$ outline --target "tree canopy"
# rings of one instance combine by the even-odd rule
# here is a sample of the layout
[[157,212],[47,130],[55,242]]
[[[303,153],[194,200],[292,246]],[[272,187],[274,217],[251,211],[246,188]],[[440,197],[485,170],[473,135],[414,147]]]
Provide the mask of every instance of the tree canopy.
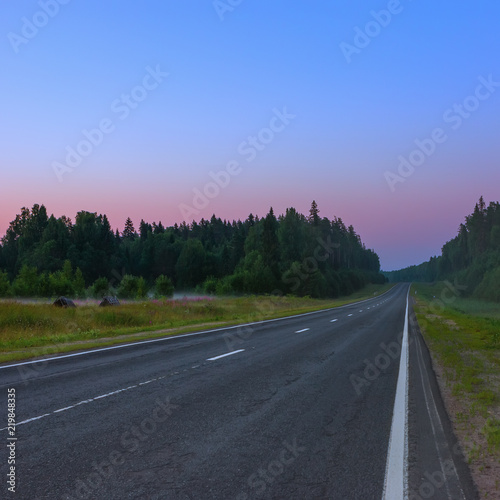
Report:
[[[113,231],[106,215],[83,211],[77,213],[74,222],[69,218],[49,216],[44,205],[34,205],[31,209],[24,207],[10,224],[0,246],[0,294],[15,293],[16,287],[25,296],[36,284],[39,296],[55,289],[50,280],[71,282],[77,278],[79,290],[94,284],[94,290],[118,289],[121,282],[127,277],[121,288],[129,294],[154,284],[160,276],[178,289],[202,289],[227,293],[290,293],[318,297],[335,296],[355,290],[370,282],[383,282],[378,256],[374,251],[366,248],[352,226],[347,227],[340,218],[320,218],[317,204],[313,201],[308,217],[289,207],[283,215],[276,216],[272,207],[263,219],[251,213],[245,221],[222,220],[214,215],[209,219],[165,227],[161,223],[140,221],[138,233],[131,219],[127,217],[122,231]],[[68,290],[61,284],[57,290]]]
[[417,266],[413,266],[386,274],[391,281],[417,281],[454,280],[464,288],[466,294],[492,300],[500,301],[500,256],[500,204],[492,201],[487,207],[482,195],[471,213],[465,217],[464,223],[460,224],[457,236],[443,245],[441,255],[433,257],[428,261]]

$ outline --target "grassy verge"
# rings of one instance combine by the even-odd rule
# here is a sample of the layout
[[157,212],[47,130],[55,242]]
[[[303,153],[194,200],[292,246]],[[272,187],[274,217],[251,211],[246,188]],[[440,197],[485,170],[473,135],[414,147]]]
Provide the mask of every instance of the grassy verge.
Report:
[[434,285],[412,285],[412,292],[417,301],[415,312],[422,332],[431,351],[443,394],[450,417],[467,456],[475,480],[483,498],[499,498],[500,488],[500,308],[498,304],[462,298],[451,293],[451,288],[442,282]]
[[50,354],[144,339],[193,331],[281,317],[342,305],[383,293],[393,285],[370,285],[351,296],[335,300],[319,300],[308,298],[264,296],[170,300],[156,300],[124,304],[118,307],[101,308],[94,304],[90,304],[71,309],[61,309],[48,304],[7,301],[0,302],[0,362],[12,361]]

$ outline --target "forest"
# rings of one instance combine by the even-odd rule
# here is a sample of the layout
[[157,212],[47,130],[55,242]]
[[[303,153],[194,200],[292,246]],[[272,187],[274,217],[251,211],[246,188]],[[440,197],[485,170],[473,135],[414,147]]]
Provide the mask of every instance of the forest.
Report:
[[112,229],[106,215],[83,211],[77,213],[74,222],[66,216],[56,217],[48,214],[45,206],[36,204],[31,209],[24,207],[10,224],[0,244],[0,297],[50,297],[64,295],[70,297],[101,297],[110,293],[127,298],[141,298],[153,295],[168,296],[175,290],[200,292],[220,295],[239,294],[288,294],[318,298],[335,297],[352,293],[369,283],[383,283],[386,279],[380,272],[379,258],[373,250],[367,249],[352,226],[346,227],[341,218],[320,218],[318,206],[313,200],[308,216],[304,216],[291,207],[277,217],[271,208],[265,217],[249,215],[245,221],[227,221],[213,216],[208,220],[164,227],[161,222],[151,224],[141,219],[137,231],[131,219],[127,218],[122,231]]
[[450,280],[461,286],[465,295],[500,302],[500,203],[492,202],[487,206],[482,196],[470,215],[466,216],[464,223],[460,223],[457,236],[442,246],[442,255],[433,257],[428,261],[421,264],[385,274],[389,280],[394,282],[405,281],[413,281],[432,282],[438,280]]

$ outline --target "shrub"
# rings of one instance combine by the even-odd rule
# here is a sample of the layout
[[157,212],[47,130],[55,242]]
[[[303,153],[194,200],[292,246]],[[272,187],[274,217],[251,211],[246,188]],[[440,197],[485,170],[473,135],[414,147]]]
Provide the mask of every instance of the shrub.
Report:
[[500,302],[500,266],[494,270],[485,274],[481,282],[476,289],[473,296],[491,301]]
[[13,291],[16,296],[25,297],[30,297],[38,295],[38,272],[36,267],[31,267],[25,264],[22,267],[13,283]]
[[[237,292],[238,293],[244,293],[248,290],[247,284],[249,280],[249,272],[245,270],[240,270],[226,279],[230,279],[231,293]],[[216,290],[216,294],[220,294],[221,290]]]
[[49,278],[51,291],[52,291],[54,295],[61,296],[70,296],[74,294],[74,291],[72,281],[64,271],[58,271],[58,272],[50,274]]
[[91,294],[96,298],[101,298],[109,294],[110,290],[110,286],[107,278],[103,277],[99,277],[94,283],[91,288]]
[[214,295],[216,292],[218,281],[214,276],[209,276],[204,282],[202,288],[203,292],[209,294]]
[[134,298],[138,295],[139,287],[139,278],[135,276],[131,275],[124,275],[120,284],[117,291],[117,295],[121,298]]
[[49,273],[45,272],[44,272],[39,276],[38,283],[38,295],[42,297],[49,297],[53,295],[52,290],[51,282]]
[[307,276],[307,277],[304,281],[303,292],[307,296],[314,298],[322,298],[326,296],[328,289],[328,285],[326,280],[324,276],[317,270]]
[[233,295],[235,291],[233,287],[233,276],[227,276],[219,280],[217,280],[216,289],[216,295],[222,296]]
[[145,298],[147,295],[148,289],[146,281],[143,277],[139,277],[137,281],[137,288],[136,297],[139,298]]
[[4,297],[9,296],[11,289],[10,281],[9,280],[8,275],[6,272],[0,271],[0,297]]
[[174,287],[172,282],[169,277],[163,275],[159,275],[155,282],[155,295],[157,296],[172,297],[174,292]]
[[75,272],[73,283],[74,292],[75,292],[77,296],[81,297],[85,297],[85,281],[83,275],[83,274],[80,268],[77,268]]

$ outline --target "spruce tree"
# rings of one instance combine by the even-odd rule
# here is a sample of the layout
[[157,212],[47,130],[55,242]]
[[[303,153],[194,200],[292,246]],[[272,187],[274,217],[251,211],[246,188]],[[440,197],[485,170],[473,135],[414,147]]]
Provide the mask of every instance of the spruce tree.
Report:
[[313,199],[309,213],[308,220],[313,226],[318,226],[319,224],[320,219],[319,214],[319,210],[317,206],[317,203]]
[[126,220],[124,229],[122,233],[123,238],[128,239],[135,239],[136,234],[135,229],[133,225],[132,221],[129,216]]

